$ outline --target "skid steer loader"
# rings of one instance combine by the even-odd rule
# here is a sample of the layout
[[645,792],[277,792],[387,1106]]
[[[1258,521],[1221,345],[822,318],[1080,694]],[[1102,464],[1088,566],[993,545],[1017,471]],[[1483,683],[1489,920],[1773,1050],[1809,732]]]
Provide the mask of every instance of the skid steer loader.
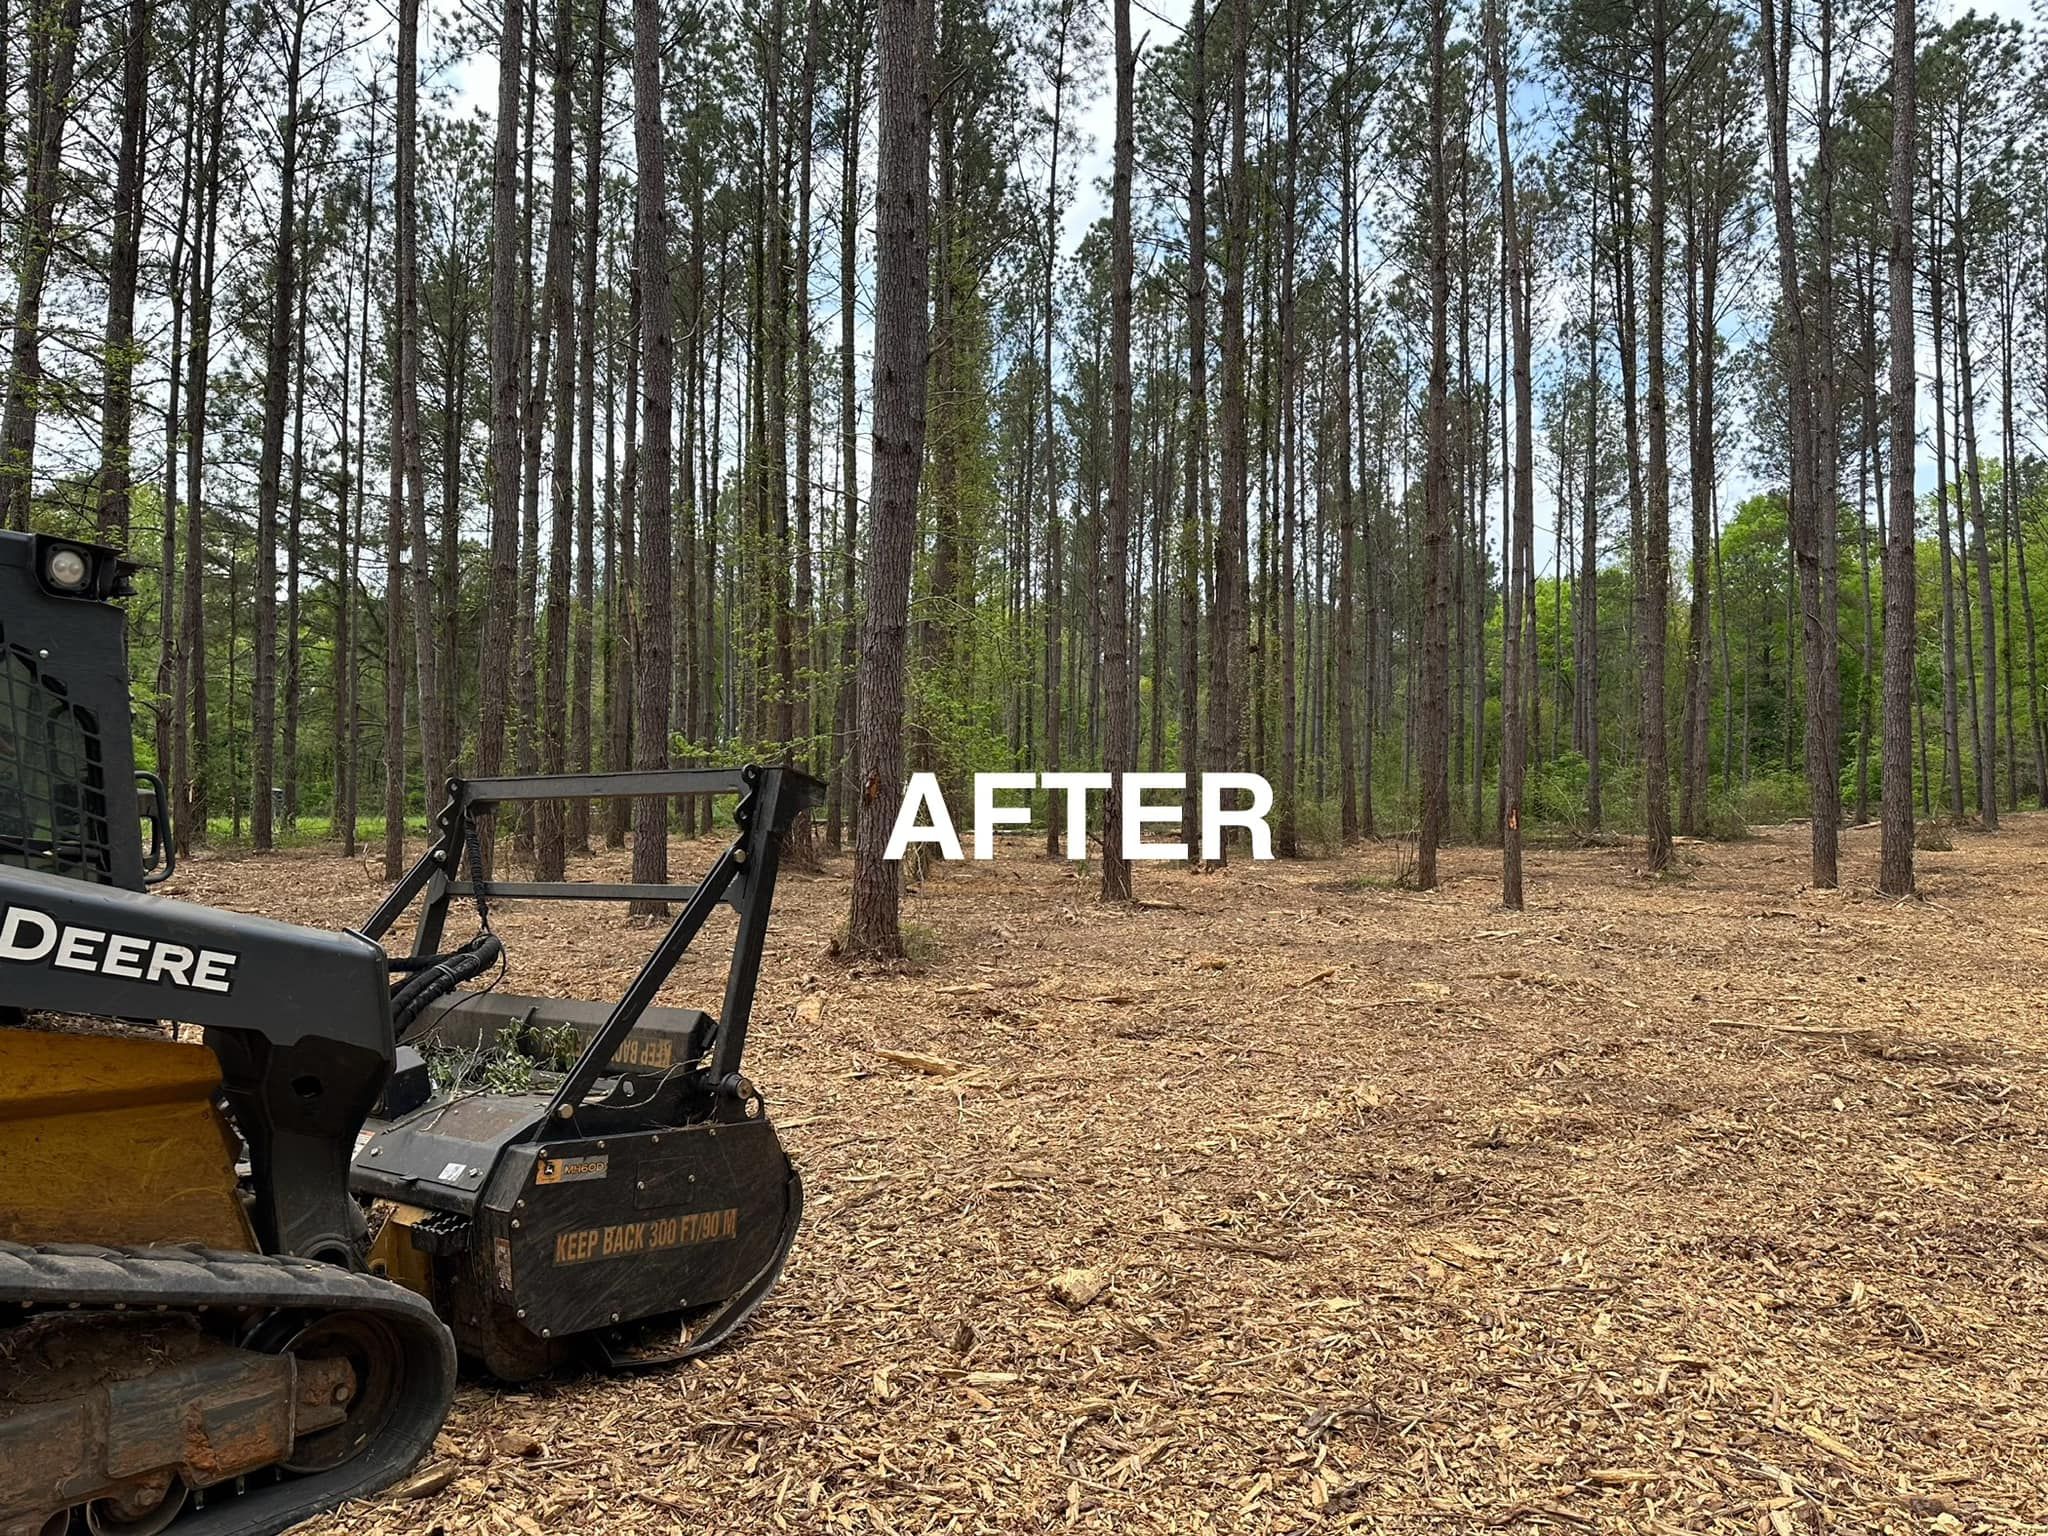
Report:
[[[167,795],[134,765],[121,598],[133,569],[112,550],[49,536],[0,533],[0,1536],[261,1536],[393,1483],[429,1448],[450,1407],[460,1357],[508,1380],[532,1376],[585,1349],[616,1365],[688,1356],[728,1338],[778,1278],[801,1218],[802,1186],[740,1064],[777,872],[780,836],[820,789],[800,772],[776,767],[451,781],[427,851],[358,931],[322,932],[146,894],[172,864]],[[546,798],[735,794],[736,835],[694,887],[492,882],[482,855],[497,808]],[[491,901],[566,897],[678,901],[681,909],[618,1003],[606,1006],[460,990],[504,963]],[[418,1050],[573,1041],[574,1062],[517,1093],[435,1089]],[[655,994],[720,904],[738,913],[721,1012],[656,1007]],[[444,948],[456,903],[474,903],[478,932]],[[381,943],[417,904],[410,951],[389,954]]]

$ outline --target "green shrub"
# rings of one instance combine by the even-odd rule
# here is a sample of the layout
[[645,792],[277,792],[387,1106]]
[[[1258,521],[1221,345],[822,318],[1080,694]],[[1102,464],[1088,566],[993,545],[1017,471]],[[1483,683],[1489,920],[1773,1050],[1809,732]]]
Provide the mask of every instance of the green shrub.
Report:
[[1754,836],[1734,797],[1724,794],[1709,796],[1706,817],[1706,836],[1717,841],[1741,841]]
[[1299,843],[1303,853],[1319,857],[1331,857],[1339,850],[1342,839],[1341,807],[1336,797],[1322,800],[1303,799],[1296,804],[1296,826]]
[[1780,771],[1759,776],[1737,786],[1730,797],[1733,809],[1743,822],[1751,826],[1776,824],[1805,817],[1809,814],[1811,802],[1805,780],[1794,773]]
[[1556,828],[1576,837],[1588,830],[1587,799],[1589,772],[1586,760],[1579,753],[1571,752],[1533,767],[1525,779],[1523,801],[1526,825]]

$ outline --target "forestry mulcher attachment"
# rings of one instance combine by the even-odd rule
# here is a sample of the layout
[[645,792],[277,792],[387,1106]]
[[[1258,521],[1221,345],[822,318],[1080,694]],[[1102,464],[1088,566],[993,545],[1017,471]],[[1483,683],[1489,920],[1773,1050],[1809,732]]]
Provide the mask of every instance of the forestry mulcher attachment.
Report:
[[[581,1349],[620,1365],[686,1357],[714,1346],[747,1318],[779,1276],[801,1218],[801,1185],[740,1065],[785,829],[818,795],[816,781],[778,767],[453,781],[428,851],[359,931],[321,932],[144,894],[172,859],[163,787],[134,769],[122,612],[131,569],[113,551],[66,539],[0,533],[0,1536],[262,1536],[394,1482],[429,1448],[452,1400],[459,1353],[506,1380],[533,1376]],[[516,801],[736,794],[736,836],[695,887],[491,882],[480,821]],[[681,909],[620,1001],[610,1006],[458,991],[503,963],[491,900],[562,897],[678,902]],[[565,1072],[535,1064],[520,1092],[435,1090],[419,1050],[517,1047],[576,1048]],[[718,1016],[653,1004],[678,959],[721,903],[738,913],[730,970]],[[473,901],[480,931],[461,946],[442,947],[451,905]],[[418,902],[410,953],[387,953],[381,941]]]

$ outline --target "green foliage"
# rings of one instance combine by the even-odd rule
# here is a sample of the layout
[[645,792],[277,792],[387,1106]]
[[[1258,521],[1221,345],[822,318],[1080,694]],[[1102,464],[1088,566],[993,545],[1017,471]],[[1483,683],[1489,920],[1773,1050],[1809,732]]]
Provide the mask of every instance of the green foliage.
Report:
[[444,1044],[429,1034],[422,1049],[435,1089],[448,1093],[479,1091],[494,1093],[519,1093],[533,1090],[540,1075],[564,1073],[575,1061],[582,1047],[576,1031],[564,1024],[523,1030],[509,1025],[501,1029],[491,1043],[470,1047]]
[[1796,773],[1779,771],[1759,775],[1736,786],[1727,796],[1728,808],[1746,826],[1766,826],[1806,817],[1810,811],[1810,798],[1804,777]]
[[1579,835],[1589,829],[1588,800],[1590,772],[1587,760],[1578,752],[1567,752],[1561,756],[1533,766],[1525,778],[1523,800],[1525,823],[1536,828],[1553,828],[1567,835]]

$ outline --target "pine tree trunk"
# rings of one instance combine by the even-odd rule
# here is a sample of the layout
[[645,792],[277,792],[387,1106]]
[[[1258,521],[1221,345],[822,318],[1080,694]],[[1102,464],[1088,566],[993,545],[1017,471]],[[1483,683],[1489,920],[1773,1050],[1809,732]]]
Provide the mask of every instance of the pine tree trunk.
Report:
[[[672,722],[678,734],[690,739],[697,716],[698,673],[695,654],[698,632],[694,595],[697,589],[697,424],[702,391],[702,335],[707,319],[704,223],[705,219],[704,177],[699,171],[691,176],[690,234],[686,270],[689,309],[678,393],[677,494],[674,518],[679,592],[673,604],[673,653]],[[680,830],[685,839],[696,837],[701,799],[708,831],[713,803],[707,797],[679,796]],[[678,765],[687,766],[695,757],[685,754]]]
[[1716,367],[1718,356],[1718,280],[1726,201],[1726,125],[1719,114],[1721,99],[1717,94],[1713,138],[1689,228],[1690,259],[1687,286],[1688,380],[1692,403],[1689,422],[1692,525],[1691,591],[1686,648],[1686,682],[1681,797],[1683,830],[1695,837],[1707,832],[1709,749],[1708,691],[1711,675],[1714,509],[1717,480],[1715,431],[1717,420]]
[[857,617],[858,513],[858,446],[855,348],[857,313],[857,248],[860,200],[859,152],[865,28],[861,27],[857,0],[848,27],[843,127],[839,267],[840,293],[839,400],[841,518],[838,603],[840,644],[837,668],[826,839],[833,852],[842,850],[852,798],[847,784],[853,770]]
[[908,597],[925,431],[926,360],[929,317],[929,162],[933,108],[929,63],[932,32],[931,0],[878,0],[876,15],[879,125],[876,233],[871,525],[857,687],[860,809],[847,945],[858,957],[891,958],[901,956],[899,869],[882,857],[903,783],[903,730]]
[[1599,495],[1601,440],[1599,404],[1600,388],[1598,293],[1599,198],[1596,190],[1589,203],[1586,411],[1587,418],[1586,457],[1580,523],[1579,572],[1574,604],[1577,694],[1575,721],[1577,745],[1587,764],[1586,813],[1589,827],[1598,831],[1603,822],[1599,695]]
[[[384,879],[395,882],[404,872],[405,815],[407,807],[406,695],[404,641],[405,592],[403,578],[404,528],[402,453],[394,420],[390,451],[386,506],[384,617],[384,802]],[[396,336],[388,336],[385,343],[395,350]]]
[[342,839],[344,857],[355,857],[355,823],[350,801],[353,707],[351,688],[354,655],[353,610],[355,571],[350,518],[352,484],[350,390],[356,370],[353,320],[356,274],[351,268],[341,310],[341,353],[339,405],[336,415],[339,472],[336,477],[334,536],[333,600],[332,711],[330,726],[330,754],[332,766],[331,820],[333,833]]
[[1996,627],[1987,527],[1976,429],[1975,382],[1969,305],[1968,212],[1963,203],[1962,129],[1959,123],[1957,135],[1956,229],[1955,254],[1956,338],[1961,446],[1969,488],[1969,528],[1962,531],[1966,556],[1974,542],[1977,618],[1981,628],[1982,682],[1976,693],[1979,725],[1976,757],[1978,810],[1985,829],[1996,830],[1999,824],[1997,775],[1998,737],[1998,677]]
[[1200,734],[1200,599],[1201,531],[1208,517],[1204,499],[1207,483],[1208,435],[1207,363],[1208,235],[1206,200],[1208,168],[1207,13],[1210,0],[1192,0],[1189,25],[1190,51],[1189,148],[1187,194],[1188,259],[1186,307],[1189,407],[1186,477],[1177,553],[1177,581],[1180,591],[1180,740],[1179,763],[1188,780],[1182,803],[1183,826],[1189,841],[1191,858],[1198,857]]
[[[1236,771],[1244,759],[1242,712],[1247,699],[1249,660],[1246,647],[1249,594],[1247,560],[1249,479],[1246,380],[1245,284],[1251,197],[1246,164],[1247,104],[1251,19],[1248,0],[1229,0],[1231,20],[1230,59],[1227,90],[1230,142],[1224,218],[1220,430],[1221,497],[1218,524],[1213,544],[1208,716],[1202,735],[1208,771]],[[1227,856],[1228,843],[1219,846],[1219,856]]]
[[[1935,433],[1937,540],[1940,547],[1944,764],[1951,818],[1959,822],[1964,815],[1958,699],[1956,601],[1952,543],[1948,513],[1949,461],[1947,442],[1947,402],[1944,378],[1945,345],[1944,326],[1944,273],[1934,214],[1931,210],[1929,239]],[[1932,205],[1939,206],[1938,175]]]
[[158,697],[168,705],[157,712],[155,739],[157,767],[172,801],[163,810],[175,820],[183,808],[185,721],[178,705],[182,689],[182,656],[178,638],[179,546],[179,445],[187,264],[192,260],[190,239],[199,103],[195,98],[200,50],[200,28],[188,28],[183,74],[189,92],[180,103],[184,120],[178,201],[167,273],[167,297],[170,314],[167,363],[162,498],[164,511],[159,558],[159,650],[155,684]]
[[[638,218],[637,206],[632,243],[634,252],[628,289],[626,400],[627,422],[617,514],[618,554],[616,584],[617,621],[613,644],[616,661],[616,708],[610,708],[607,766],[621,771],[636,762],[635,742],[639,617],[637,542],[637,495],[639,479],[639,435],[634,425],[641,399],[640,382],[643,347]],[[607,800],[605,840],[607,848],[622,848],[633,807],[626,799]]]
[[459,214],[451,224],[443,256],[448,297],[449,323],[442,363],[442,433],[441,502],[438,527],[439,557],[433,586],[440,623],[437,645],[438,686],[441,697],[440,738],[447,755],[446,773],[460,775],[463,752],[459,672],[461,609],[460,526],[469,488],[464,484],[463,465],[469,397],[469,360],[473,318],[469,272],[469,228]]
[[177,836],[181,855],[207,842],[210,808],[210,727],[203,583],[205,563],[205,503],[203,474],[208,418],[214,280],[217,266],[222,150],[225,133],[228,11],[221,3],[210,20],[211,59],[205,109],[208,117],[199,196],[199,235],[191,267],[191,340],[186,387],[185,475],[186,540],[181,607],[181,696],[173,698],[173,717],[188,724]]
[[[638,212],[638,246],[644,388],[636,501],[642,525],[638,550],[639,618],[637,629],[634,766],[643,771],[668,766],[669,688],[672,656],[671,517],[674,333],[669,265],[668,168],[663,118],[660,45],[662,12],[657,0],[634,0],[633,96]],[[667,877],[666,798],[645,796],[634,803],[633,881],[642,884],[664,883]],[[664,902],[635,902],[632,911],[649,917],[666,914]]]
[[[2009,533],[2016,547],[2024,629],[2029,731],[2035,768],[2037,803],[2048,808],[2048,736],[2044,736],[2043,719],[2040,708],[2040,690],[2036,623],[2029,570],[2023,513],[2016,505],[2012,512]],[[2013,343],[2009,335],[2006,351],[2007,386],[2006,395],[2009,403],[2013,394],[2011,379]],[[2016,446],[2008,446],[2007,464],[2015,463],[2018,456]],[[2015,429],[2012,422],[2012,407],[2007,405],[2009,443]],[[2043,278],[2048,280],[2048,264],[2042,265]],[[2016,489],[2007,494],[2017,495]]]
[[[149,50],[152,15],[150,0],[127,0],[122,23],[122,75],[119,142],[114,193],[114,226],[109,250],[107,315],[104,343],[98,521],[100,540],[125,548],[130,540],[133,377],[138,355],[133,337],[142,227]],[[183,209],[176,238],[183,242]],[[179,287],[174,274],[170,287]]]
[[299,74],[306,10],[300,3],[289,14],[285,53],[277,232],[271,267],[271,289],[265,355],[261,444],[257,478],[255,604],[256,631],[252,686],[253,779],[250,828],[252,845],[260,851],[273,847],[273,785],[276,777],[277,535],[297,293],[297,170],[299,127]]
[[1116,129],[1112,183],[1111,267],[1111,468],[1102,586],[1104,599],[1105,737],[1104,766],[1111,780],[1103,801],[1102,902],[1129,903],[1133,894],[1131,863],[1123,847],[1124,774],[1135,770],[1137,717],[1131,684],[1132,617],[1130,599],[1132,503],[1132,385],[1131,381],[1133,252],[1132,213],[1135,60],[1130,29],[1130,0],[1114,0]]
[[[815,709],[818,668],[814,654],[815,592],[812,539],[815,483],[812,474],[814,397],[812,360],[811,271],[812,187],[816,107],[816,76],[823,43],[823,0],[809,0],[802,60],[798,141],[791,147],[797,162],[797,236],[793,252],[794,365],[796,390],[795,457],[795,609],[792,619],[792,649],[800,675],[792,680],[795,695],[794,734],[802,767],[815,773],[820,767],[816,746]],[[785,851],[806,867],[816,868],[810,815],[806,811],[792,828]]]
[[398,448],[401,456],[405,518],[409,544],[414,668],[417,681],[424,809],[431,817],[441,809],[453,751],[442,738],[444,711],[435,635],[435,590],[427,540],[424,467],[421,438],[417,175],[419,153],[417,120],[419,0],[398,0],[398,46],[395,112],[395,257],[399,326],[395,399]]
[[1449,603],[1452,489],[1449,432],[1449,192],[1446,96],[1447,0],[1432,0],[1428,60],[1428,259],[1430,284],[1424,527],[1422,541],[1423,622],[1417,719],[1421,812],[1414,881],[1420,890],[1434,889],[1438,882],[1438,848],[1448,832],[1450,815],[1449,751],[1450,661]]
[[[550,538],[546,581],[544,706],[541,712],[542,773],[560,775],[567,768],[567,731],[572,707],[569,691],[570,631],[569,605],[575,512],[573,479],[575,448],[577,355],[570,283],[574,251],[574,122],[571,0],[555,0],[552,59],[552,184],[549,234],[544,278],[549,331],[554,338],[550,499]],[[536,804],[536,879],[560,880],[566,871],[565,809],[561,800],[544,800]]]
[[[522,0],[505,0],[498,55],[499,82],[493,168],[490,366],[492,397],[489,572],[480,656],[480,717],[474,772],[481,778],[503,772],[517,580],[520,454],[518,249],[525,238],[518,202],[518,136],[524,31]],[[485,863],[491,862],[489,824],[483,825]]]
[[[1357,498],[1353,474],[1354,452],[1352,401],[1355,362],[1354,239],[1356,224],[1356,180],[1354,127],[1347,113],[1341,127],[1339,286],[1337,301],[1338,356],[1334,406],[1339,530],[1334,601],[1338,759],[1339,833],[1342,846],[1348,847],[1359,838],[1359,768],[1357,702],[1357,633],[1354,608],[1357,598]],[[1356,61],[1347,39],[1347,65]],[[1368,750],[1365,767],[1368,777],[1372,768]]]
[[[389,413],[386,499],[383,661],[384,683],[384,878],[394,882],[404,871],[405,818],[408,802],[405,655],[404,649],[406,596],[404,578],[405,523],[402,416],[396,405]],[[401,346],[402,313],[393,317],[397,323],[382,339],[387,355],[395,355]],[[365,342],[366,353],[370,339],[366,319]]]
[[1300,776],[1297,706],[1296,548],[1299,492],[1298,466],[1301,453],[1299,419],[1299,347],[1295,284],[1298,258],[1298,165],[1301,52],[1299,0],[1288,0],[1283,48],[1286,126],[1282,153],[1278,314],[1279,328],[1279,452],[1281,460],[1278,621],[1280,644],[1280,781],[1277,791],[1276,850],[1282,858],[1299,856],[1298,799]]
[[1669,517],[1668,410],[1664,340],[1669,31],[1664,0],[1653,0],[1650,37],[1651,69],[1649,219],[1645,300],[1645,343],[1647,358],[1648,491],[1644,537],[1645,560],[1638,586],[1641,609],[1639,629],[1643,674],[1641,697],[1645,810],[1645,863],[1653,873],[1668,868],[1673,854],[1667,757],[1666,676],[1669,584]]
[[[593,734],[595,559],[595,416],[598,295],[597,272],[602,186],[603,127],[607,77],[605,52],[606,0],[597,0],[591,26],[591,54],[585,122],[585,171],[583,188],[577,386],[577,562],[574,625],[574,676],[571,689],[570,756],[575,771],[587,773],[594,767]],[[568,802],[565,835],[569,850],[581,853],[589,850],[591,804],[580,798]]]
[[[537,140],[538,70],[541,48],[537,2],[528,13],[522,134],[523,182],[528,231],[520,241],[520,341],[522,452],[518,577],[519,593],[513,655],[513,761],[515,773],[529,775],[538,772],[540,548],[540,498],[545,419],[552,368],[553,318],[541,305],[534,270],[532,228],[536,222],[538,146]],[[512,831],[515,854],[531,858],[535,852],[538,805],[525,805],[516,814]]]
[[0,421],[0,528],[27,530],[33,493],[35,441],[44,385],[40,346],[45,295],[56,246],[57,216],[64,192],[63,141],[72,106],[79,30],[82,24],[81,0],[31,0],[25,189],[17,243],[11,357]]
[[[368,132],[371,152],[366,158],[363,187],[364,211],[360,272],[361,292],[360,322],[356,334],[360,359],[355,381],[355,456],[352,474],[345,462],[342,470],[353,491],[343,616],[349,620],[356,590],[360,585],[360,563],[366,539],[366,509],[368,498],[368,413],[370,362],[370,309],[372,297],[375,221],[376,131],[374,94]],[[359,641],[346,649],[346,677],[343,818],[344,852],[352,856],[356,853],[361,771],[362,685],[361,645]]]
[[1774,0],[1766,0],[1762,34],[1781,298],[1790,316],[1793,461],[1791,537],[1803,631],[1806,671],[1804,752],[1811,806],[1811,880],[1819,888],[1835,887],[1840,814],[1835,532],[1837,509],[1834,356],[1831,277],[1832,247],[1831,0],[1822,0],[1819,25],[1820,115],[1814,177],[1819,189],[1814,275],[1810,283],[1802,281],[1790,166],[1789,116],[1794,38],[1789,4],[1780,18]]
[[[1057,325],[1055,282],[1059,251],[1059,156],[1064,113],[1069,33],[1074,13],[1072,0],[1064,0],[1057,15],[1049,164],[1045,207],[1041,314],[1040,318],[1046,548],[1044,678],[1045,712],[1044,759],[1047,772],[1061,771],[1064,736],[1062,644],[1064,629],[1064,525],[1060,509],[1061,451],[1055,416],[1054,342]],[[1046,800],[1046,856],[1060,856],[1060,797],[1049,793]]]
[[286,517],[284,708],[280,746],[284,825],[287,830],[297,826],[299,802],[298,750],[301,715],[301,671],[303,640],[301,618],[301,583],[305,448],[305,430],[308,309],[313,276],[309,212],[302,210],[299,222],[300,251],[294,302],[291,475]]
[[1514,911],[1524,907],[1521,812],[1526,738],[1521,717],[1523,598],[1520,573],[1530,561],[1533,520],[1534,467],[1530,316],[1524,281],[1527,240],[1520,226],[1512,144],[1509,138],[1506,24],[1501,0],[1494,0],[1490,10],[1496,134],[1499,148],[1505,283],[1510,297],[1513,396],[1515,409],[1512,528],[1504,554],[1505,567],[1501,785],[1502,789],[1503,906]]

